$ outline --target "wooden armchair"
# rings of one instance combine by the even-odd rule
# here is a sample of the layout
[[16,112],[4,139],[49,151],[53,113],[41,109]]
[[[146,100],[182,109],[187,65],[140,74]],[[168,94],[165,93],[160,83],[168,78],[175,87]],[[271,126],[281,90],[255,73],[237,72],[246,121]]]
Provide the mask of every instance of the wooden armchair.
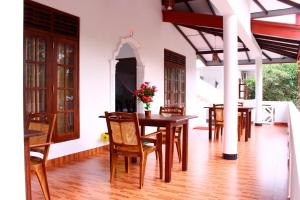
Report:
[[[175,115],[184,115],[185,111],[186,110],[182,107],[178,107],[172,106],[173,107],[164,106],[166,107],[161,106],[160,109],[159,114],[162,115],[166,114]],[[177,126],[175,129],[175,133],[174,140],[177,149],[179,162],[181,162],[182,157],[181,154],[181,135],[183,127],[181,126]],[[158,130],[162,132],[162,143],[165,144],[166,140],[166,129],[163,127],[159,127]]]
[[[140,178],[139,185],[141,189],[144,183],[144,178],[146,162],[148,154],[152,152],[157,152],[159,157],[160,173],[160,178],[162,178],[162,150],[161,146],[162,140],[160,132],[151,133],[141,137],[137,113],[112,112],[112,113],[105,112],[109,136],[110,144],[110,181],[112,182],[115,172],[116,165],[117,159],[119,155],[125,156],[126,161],[126,172],[128,172],[128,158],[133,157],[140,157]],[[153,143],[155,145],[146,145],[149,143]],[[147,144],[144,143],[147,142]]]
[[213,108],[214,124],[214,138],[217,139],[219,138],[219,131],[222,136],[224,124],[223,112],[224,114],[224,105],[222,104],[213,104]]
[[[213,108],[214,122],[214,138],[217,139],[219,138],[219,132],[221,133],[221,137],[222,136],[224,124],[224,105],[222,104],[213,104]],[[242,133],[242,117],[241,113],[238,113],[238,141],[240,141],[240,137]]]
[[[51,115],[43,113],[30,113],[27,122],[27,130],[38,131],[45,133],[43,135],[30,138],[29,142],[30,144],[30,151],[31,153],[30,158],[31,170],[34,171],[37,176],[43,192],[45,199],[48,200],[50,199],[49,187],[48,186],[46,171],[46,164],[53,133],[56,120],[56,114]],[[33,156],[32,152],[35,152]]]

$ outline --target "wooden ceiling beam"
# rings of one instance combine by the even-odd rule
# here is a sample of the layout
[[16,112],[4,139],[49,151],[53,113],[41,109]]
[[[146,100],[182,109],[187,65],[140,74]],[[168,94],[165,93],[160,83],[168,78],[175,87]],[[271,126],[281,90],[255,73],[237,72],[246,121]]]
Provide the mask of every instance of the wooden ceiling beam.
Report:
[[[222,49],[218,49],[220,50],[208,51],[198,51],[198,54],[202,54],[200,55],[207,54],[211,54],[215,52],[216,53],[224,53],[224,50]],[[240,48],[239,47],[238,52],[244,52],[245,51],[246,52],[250,50],[247,48]]]
[[253,33],[260,34],[269,35],[283,38],[287,38],[292,39],[299,40],[300,36],[300,26],[298,25],[281,23],[273,22],[262,21],[256,20],[251,20],[251,30]]
[[272,59],[268,54],[263,51],[262,50],[262,54],[270,61],[272,61]]
[[[163,11],[163,21],[178,24],[192,25],[201,26],[212,28],[216,28],[223,29],[223,17],[221,16],[208,15],[204,14],[186,12],[170,11]],[[300,36],[300,25],[287,24],[283,23],[270,22],[255,20],[251,20],[251,31],[256,34],[269,35],[284,38],[288,38],[292,39],[299,40]]]
[[293,7],[300,8],[300,4],[290,0],[277,0],[285,4],[289,5]]
[[294,44],[298,44],[299,46],[300,42],[299,40],[297,40],[284,38],[280,38],[276,37],[275,38],[271,36],[256,34],[254,34],[254,37],[257,39],[264,39],[274,41],[278,41]]
[[[248,51],[245,51],[245,53],[249,62],[250,62],[250,57]],[[244,42],[242,42],[244,48],[246,48],[246,44],[245,46]]]
[[221,16],[216,16],[204,14],[187,12],[171,11],[163,11],[163,21],[165,22],[169,22],[177,24],[192,25],[202,26],[214,28],[221,28],[222,30],[223,24],[223,17]]
[[255,4],[259,7],[260,7],[261,10],[267,15],[268,15],[268,12],[264,6],[257,0],[253,0]]
[[[198,50],[195,46],[183,32],[178,26],[178,25],[173,24],[178,31],[184,38],[192,47],[195,51],[197,55]],[[207,60],[201,55],[199,55],[199,56],[201,60],[205,65],[207,64]]]
[[294,48],[283,46],[278,45],[266,42],[258,42],[259,46],[267,46],[280,49],[281,50],[289,51],[294,53],[298,53],[298,50],[299,48],[294,49],[296,48]]
[[281,50],[277,48],[270,47],[266,45],[262,45],[264,46],[261,46],[261,48],[272,52],[275,53],[289,57],[295,59],[297,59],[297,54],[296,54],[282,50]]
[[207,3],[213,15],[216,15],[216,13],[213,8],[213,6],[210,1],[211,0],[206,0]]
[[263,43],[275,45],[279,47],[279,48],[282,47],[287,47],[297,50],[299,49],[299,45],[297,44],[284,43],[272,40],[268,40],[257,38],[256,37],[256,41],[259,43]]
[[[267,59],[263,59],[262,62],[264,64],[270,64],[287,63],[294,63],[298,60],[286,57],[282,58],[274,58],[271,60]],[[246,65],[255,64],[255,59],[251,59],[250,62],[247,60],[240,60],[238,61],[238,65]],[[224,65],[223,61],[222,63],[218,63],[209,61],[206,66],[222,66]]]
[[251,13],[251,18],[254,19],[259,18],[272,17],[286,15],[295,14],[300,13],[300,8],[291,7],[291,8],[280,9],[276,10],[269,10],[267,14],[264,11],[260,12]]

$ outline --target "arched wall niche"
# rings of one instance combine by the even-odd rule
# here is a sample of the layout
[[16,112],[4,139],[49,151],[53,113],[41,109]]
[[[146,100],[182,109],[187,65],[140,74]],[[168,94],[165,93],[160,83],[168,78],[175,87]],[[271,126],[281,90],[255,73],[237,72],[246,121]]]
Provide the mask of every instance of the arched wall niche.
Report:
[[[144,64],[142,62],[140,54],[140,46],[138,42],[131,36],[126,36],[128,37],[122,37],[118,43],[115,50],[113,51],[113,55],[111,60],[110,63],[110,111],[115,111],[115,85],[116,69],[116,65],[118,62],[117,58],[121,50],[121,49],[124,45],[128,45],[133,51],[133,53],[136,59],[137,80],[137,84],[136,88],[137,88],[141,85],[140,84],[144,82],[144,78],[145,68]],[[143,108],[142,104],[137,104],[137,112],[142,112]]]

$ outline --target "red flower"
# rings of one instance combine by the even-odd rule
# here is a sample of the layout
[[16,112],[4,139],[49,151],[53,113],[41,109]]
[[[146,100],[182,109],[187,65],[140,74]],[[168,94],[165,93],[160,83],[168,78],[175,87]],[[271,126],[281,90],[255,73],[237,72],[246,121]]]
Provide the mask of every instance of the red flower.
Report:
[[156,94],[154,93],[158,91],[157,90],[156,86],[152,86],[151,87],[150,82],[145,82],[141,84],[139,89],[134,91],[134,94],[137,98],[137,100],[143,102],[145,104],[145,108],[146,110],[150,109],[150,103],[154,101],[153,100],[152,97]]

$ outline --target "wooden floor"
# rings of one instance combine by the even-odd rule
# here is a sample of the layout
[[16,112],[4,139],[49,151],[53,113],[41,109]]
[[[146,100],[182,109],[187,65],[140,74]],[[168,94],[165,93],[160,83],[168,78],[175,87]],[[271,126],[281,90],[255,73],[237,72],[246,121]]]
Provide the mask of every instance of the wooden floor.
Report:
[[[238,160],[232,161],[222,159],[222,146],[221,142],[208,142],[208,134],[206,130],[190,130],[189,139],[189,163],[187,172],[182,172],[175,153],[171,184],[159,179],[158,167],[158,163],[155,159],[155,155],[150,155],[146,167],[145,181],[143,189],[139,189],[139,176],[137,164],[132,165],[129,174],[125,174],[124,159],[119,159],[116,177],[111,185],[109,181],[109,160],[108,153],[102,154],[61,167],[48,170],[48,180],[52,199],[86,199],[91,200],[114,199],[118,200],[121,199],[186,199],[213,200],[217,199],[228,200],[258,199],[267,200],[280,200],[287,199],[287,178],[288,174],[287,163],[288,154],[287,143],[287,127],[266,126],[252,128],[252,138],[246,143],[243,141],[239,142],[238,149]],[[33,199],[43,199],[41,189],[34,174],[32,177],[32,187]]]

